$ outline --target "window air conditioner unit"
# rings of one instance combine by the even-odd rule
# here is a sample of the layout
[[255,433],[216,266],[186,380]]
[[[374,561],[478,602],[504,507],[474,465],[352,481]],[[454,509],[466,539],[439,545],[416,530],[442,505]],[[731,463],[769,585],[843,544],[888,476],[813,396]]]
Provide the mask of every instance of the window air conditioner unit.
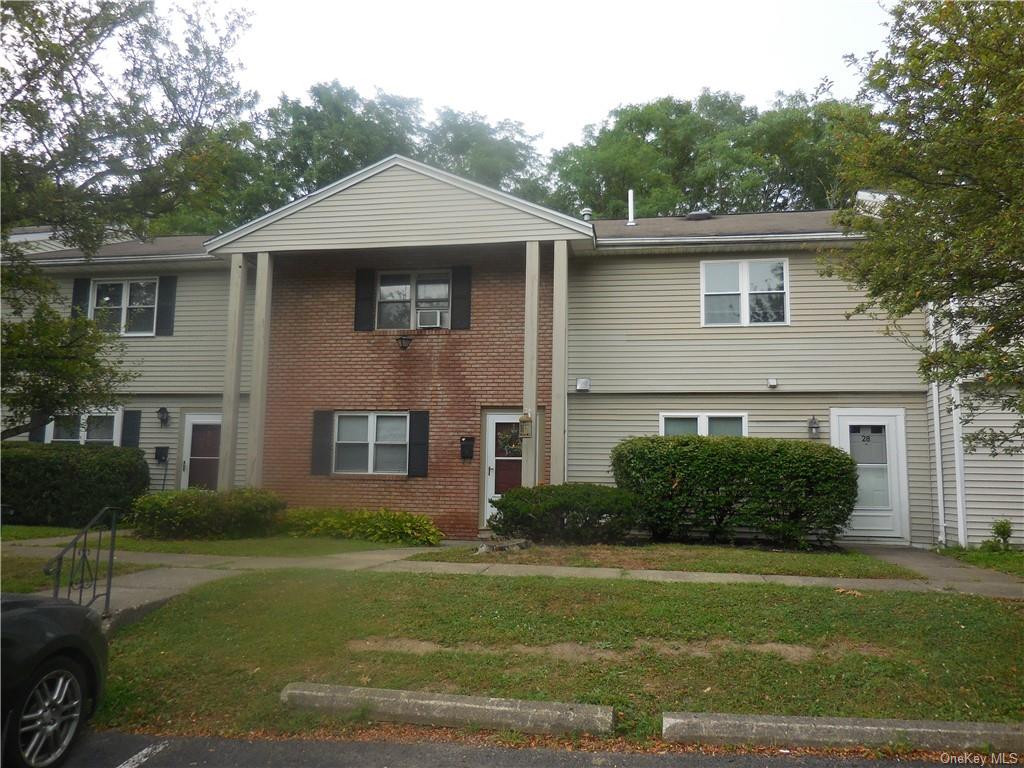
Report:
[[417,310],[417,328],[441,328],[441,310]]

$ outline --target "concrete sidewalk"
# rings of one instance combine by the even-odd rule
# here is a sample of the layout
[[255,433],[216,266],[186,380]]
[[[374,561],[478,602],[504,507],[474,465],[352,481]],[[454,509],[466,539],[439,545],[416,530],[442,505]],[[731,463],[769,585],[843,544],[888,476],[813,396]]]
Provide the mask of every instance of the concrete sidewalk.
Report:
[[[152,569],[114,577],[111,601],[112,628],[132,622],[174,596],[200,585],[240,572],[292,568],[347,571],[362,570],[380,572],[481,575],[495,577],[537,576],[700,584],[774,584],[875,591],[950,592],[1024,601],[1024,580],[992,570],[979,568],[929,551],[906,547],[856,546],[858,551],[908,568],[925,576],[924,580],[870,579],[626,569],[485,563],[454,563],[406,560],[409,556],[433,550],[427,547],[395,548],[310,557],[250,557],[124,551],[116,552],[116,561],[156,566]],[[60,546],[35,546],[47,540],[6,544],[3,549],[7,555],[48,558],[60,552]]]

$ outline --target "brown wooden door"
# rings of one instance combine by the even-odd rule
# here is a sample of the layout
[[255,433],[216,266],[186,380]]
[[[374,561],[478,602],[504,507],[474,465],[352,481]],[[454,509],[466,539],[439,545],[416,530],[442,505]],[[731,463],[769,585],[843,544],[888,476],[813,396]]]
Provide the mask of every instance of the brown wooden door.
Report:
[[185,444],[186,452],[183,459],[182,470],[183,487],[216,489],[218,480],[220,437],[221,428],[219,416],[203,415],[191,415],[186,418],[187,431]]

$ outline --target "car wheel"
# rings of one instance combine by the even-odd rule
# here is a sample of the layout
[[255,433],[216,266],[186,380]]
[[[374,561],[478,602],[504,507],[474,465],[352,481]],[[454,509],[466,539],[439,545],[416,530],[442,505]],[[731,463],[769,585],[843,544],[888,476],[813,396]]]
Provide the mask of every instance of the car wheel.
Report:
[[59,656],[48,660],[34,672],[22,694],[15,703],[8,738],[8,759],[19,768],[53,768],[63,762],[80,730],[85,718],[88,689],[88,680],[85,671],[79,663],[67,657]]

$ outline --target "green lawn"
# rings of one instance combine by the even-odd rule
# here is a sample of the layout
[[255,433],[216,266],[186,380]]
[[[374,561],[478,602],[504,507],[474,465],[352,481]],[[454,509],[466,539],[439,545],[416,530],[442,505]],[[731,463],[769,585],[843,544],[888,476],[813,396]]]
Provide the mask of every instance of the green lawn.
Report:
[[446,548],[414,556],[409,559],[451,562],[478,562],[690,571],[756,574],[771,574],[852,578],[885,578],[918,579],[923,577],[913,571],[856,552],[799,552],[723,546],[671,544],[650,544],[639,546],[533,546],[518,552],[500,552],[477,555],[474,548]]
[[72,536],[77,533],[79,529],[53,526],[36,526],[5,524],[0,527],[0,541],[22,541],[30,539],[45,538],[60,536]]
[[[4,555],[0,563],[0,590],[5,592],[28,593],[52,588],[53,578],[44,574],[42,570],[49,559]],[[148,569],[156,566],[116,562],[114,566],[114,576]],[[70,570],[66,567],[62,575],[62,582],[66,585],[70,578]],[[106,575],[106,560],[100,563],[100,573]]]
[[127,551],[200,554],[231,556],[276,556],[289,557],[316,556],[384,549],[405,546],[400,544],[333,538],[274,536],[259,538],[204,540],[168,540],[138,539],[124,535],[117,538],[117,550]]
[[1024,550],[996,551],[986,551],[975,549],[965,549],[952,547],[939,550],[941,554],[952,557],[975,566],[996,570],[1024,578]]
[[113,637],[108,694],[97,721],[101,726],[185,734],[244,736],[255,731],[267,737],[340,733],[355,726],[327,716],[285,710],[277,698],[287,682],[303,681],[614,705],[620,714],[620,734],[632,739],[656,738],[663,710],[1018,722],[1024,687],[1024,605],[943,593],[870,592],[860,595],[819,588],[794,588],[776,585],[711,585],[323,571],[288,571],[245,575],[199,587]]

